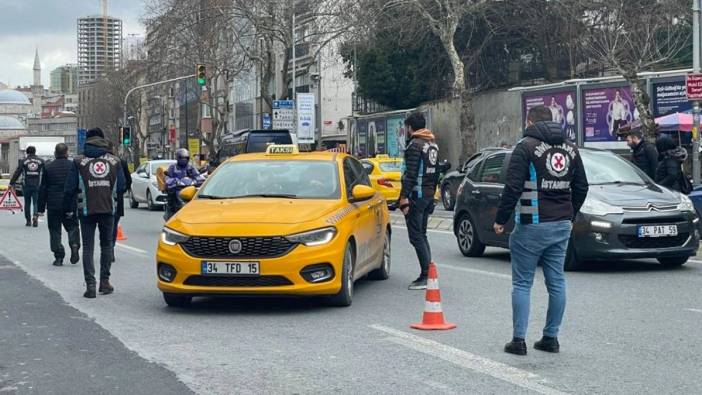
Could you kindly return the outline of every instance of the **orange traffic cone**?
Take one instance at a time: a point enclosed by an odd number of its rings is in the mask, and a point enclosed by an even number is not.
[[[117,236],[117,241],[120,241],[127,240],[127,238],[123,233],[122,226],[120,225],[118,225]]]
[[[456,328],[456,324],[445,322],[441,304],[441,299],[438,280],[438,275],[436,266],[434,262],[430,262],[426,292],[425,305],[422,322],[413,324],[412,323],[411,328],[423,330],[447,330]]]

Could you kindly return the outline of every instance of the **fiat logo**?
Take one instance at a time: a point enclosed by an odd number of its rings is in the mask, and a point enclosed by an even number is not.
[[[234,239],[230,241],[228,246],[229,250],[232,254],[237,254],[241,252],[243,246],[242,245],[241,241],[236,239]]]

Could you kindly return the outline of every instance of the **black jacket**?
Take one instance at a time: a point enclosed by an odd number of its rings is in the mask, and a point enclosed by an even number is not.
[[[401,189],[400,198],[433,198],[438,182],[439,175],[438,162],[438,147],[434,141],[434,136],[428,129],[422,129],[412,134],[412,139],[405,150],[403,166],[404,166],[401,183]]]
[[[38,212],[45,212],[45,210],[61,212],[63,207],[64,188],[70,170],[73,165],[69,159],[65,158],[58,158],[46,164],[39,192]]]
[[[124,187],[125,191],[130,190],[132,182],[131,175],[130,175],[127,162],[123,159],[121,159],[120,162],[122,172],[123,172],[125,183]],[[124,193],[117,193],[117,205],[115,215],[120,217],[124,216]]]
[[[632,162],[650,177],[655,179],[658,162],[659,155],[655,145],[644,140],[642,140],[637,146],[633,148],[632,157]]]
[[[516,223],[528,224],[572,220],[579,211],[587,196],[588,184],[580,153],[575,145],[565,140],[560,124],[552,122],[538,122],[525,130],[524,137],[516,146],[510,160],[507,175],[507,180],[496,217],[496,224],[505,225],[517,207]]]
[[[43,159],[40,158],[35,155],[30,155],[19,161],[18,166],[9,183],[11,185],[15,185],[20,175],[23,175],[23,187],[38,187],[40,186],[45,164]]]
[[[687,158],[687,152],[684,148],[676,146],[672,139],[668,138],[660,138],[657,142],[657,148],[660,153],[660,160],[657,167],[655,175],[655,183],[680,192],[682,189],[682,177],[684,177],[681,166]]]

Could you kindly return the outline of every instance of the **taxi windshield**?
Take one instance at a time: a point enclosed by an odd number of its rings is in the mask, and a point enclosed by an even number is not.
[[[296,160],[261,160],[259,161],[240,161],[226,163],[220,166],[201,189],[198,198],[209,199],[232,199],[250,197],[273,198],[279,197],[301,199],[340,199],[339,181],[336,162],[330,161]]]
[[[381,171],[384,172],[401,172],[402,163],[401,159],[396,161],[390,161],[380,162],[379,165]]]

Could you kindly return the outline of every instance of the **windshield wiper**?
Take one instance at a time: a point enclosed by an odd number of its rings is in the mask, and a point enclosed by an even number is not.
[[[232,197],[233,199],[236,198],[249,198],[253,197],[272,198],[282,198],[297,199],[298,197],[297,195],[293,194],[250,194],[248,195],[243,195]]]

